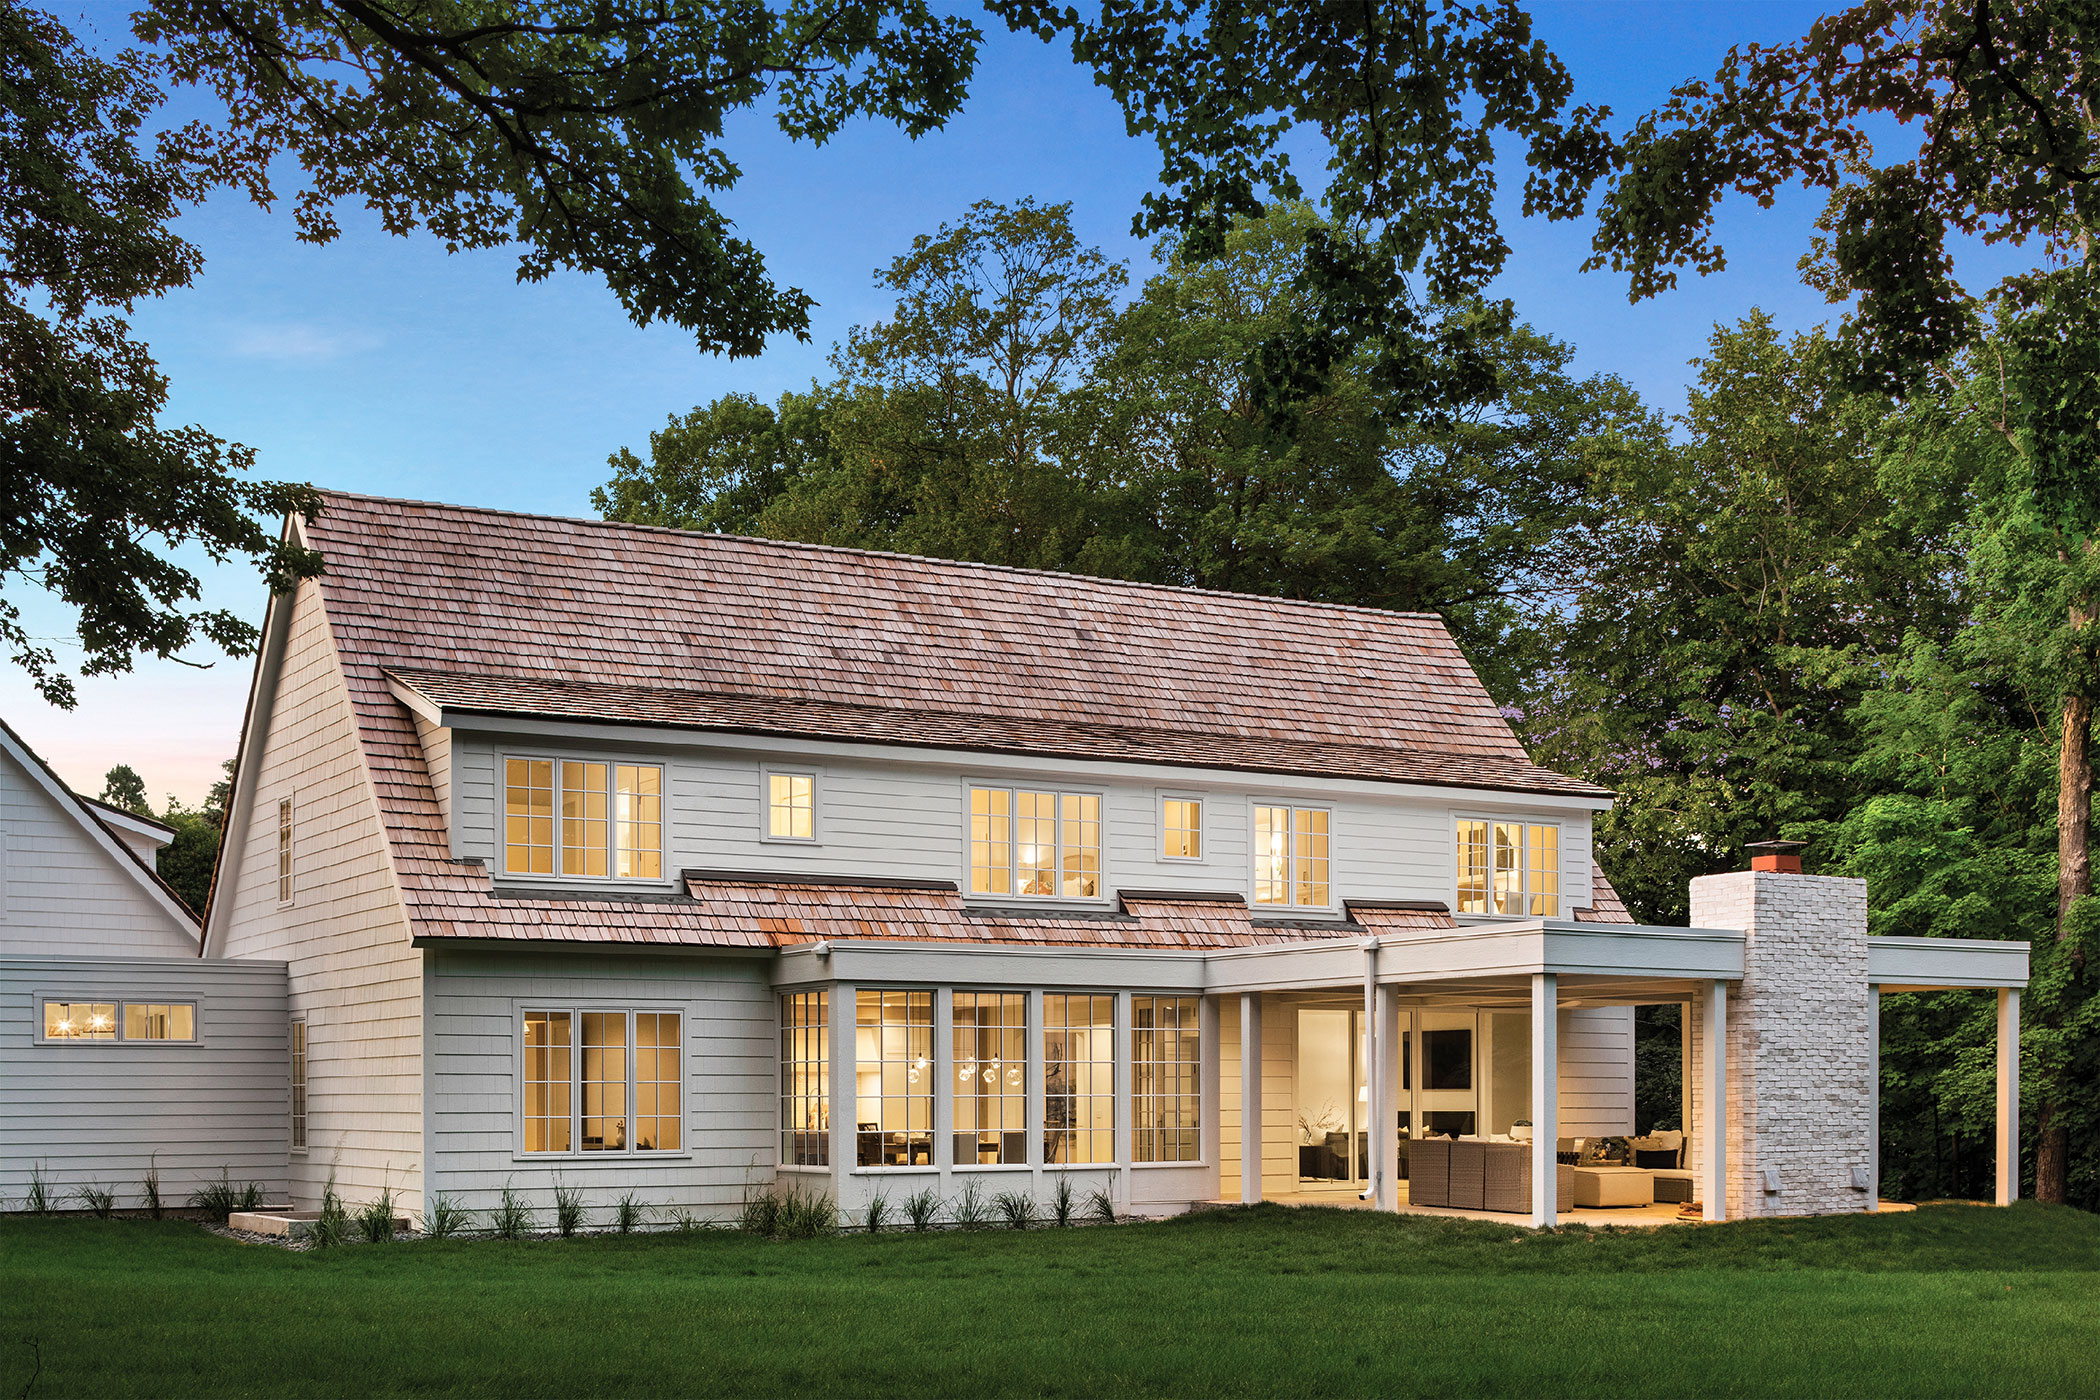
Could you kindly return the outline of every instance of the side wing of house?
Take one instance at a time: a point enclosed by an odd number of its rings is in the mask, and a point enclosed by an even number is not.
[[[194,918],[154,875],[150,863],[66,789],[13,732],[0,725],[0,953],[11,955],[132,956],[195,956],[199,935]]]
[[[422,958],[412,945],[352,702],[318,583],[309,582],[273,602],[248,714],[205,941],[208,956],[281,960],[288,965],[292,1045],[305,1080],[293,1088],[304,1110],[292,1127],[290,1180],[295,1202],[313,1206],[331,1176],[345,1199],[367,1201],[388,1187],[412,1200],[419,1196],[422,1161]]]

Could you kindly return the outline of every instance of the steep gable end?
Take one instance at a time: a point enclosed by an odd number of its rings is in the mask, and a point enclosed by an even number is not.
[[[0,723],[0,952],[8,955],[179,956],[198,952],[198,922],[139,854],[84,801],[70,792],[13,730]]]

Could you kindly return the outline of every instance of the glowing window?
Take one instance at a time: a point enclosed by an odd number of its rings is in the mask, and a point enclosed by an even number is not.
[[[505,759],[505,869],[508,873],[596,879],[661,879],[663,869],[663,782],[661,766],[519,757]]]
[[[302,1019],[291,1022],[290,1145],[293,1149],[304,1150],[307,1146],[307,1025]]]
[[[770,838],[785,840],[814,840],[814,802],[815,778],[813,774],[774,772],[767,775],[768,801],[767,833]]]
[[[1136,1162],[1192,1162],[1200,1159],[1201,1120],[1198,997],[1141,996],[1133,998],[1133,1115]]]
[[[1012,894],[1037,898],[1095,899],[1101,895],[1101,799],[1098,794],[986,788],[970,789],[970,889],[973,894]]]
[[[1457,888],[1456,907],[1459,913],[1556,916],[1560,913],[1559,831],[1556,825],[1472,819],[1461,819],[1456,825]]]
[[[44,1007],[44,1035],[48,1039],[89,1040],[114,1040],[118,1038],[118,1006],[114,1003],[47,1002]]]
[[[277,823],[277,897],[281,904],[292,900],[294,890],[293,839],[293,804],[288,798],[278,802]]]
[[[1047,1160],[1055,1164],[1106,1163],[1114,1161],[1114,1075],[1115,997],[1108,994],[1048,994],[1044,997],[1045,1125]]]
[[[134,1041],[160,1040],[165,1041],[193,1041],[195,1037],[195,1007],[186,1003],[162,1004],[126,1002],[124,1006],[124,1039]]]
[[[932,1128],[934,1095],[932,1015],[933,993],[929,990],[859,990],[856,995],[856,1103],[857,1165],[932,1165]]]
[[[1163,857],[1170,859],[1201,860],[1203,853],[1202,818],[1202,801],[1194,799],[1166,798],[1162,804]]]
[[[781,1165],[788,1166],[824,1166],[829,1164],[830,1106],[829,1084],[830,1060],[829,992],[788,993],[782,997],[782,1042],[781,1053],[782,1123]]]
[[[523,1011],[522,1140],[526,1153],[641,1153],[678,1151],[682,1146],[683,1075],[682,1016],[676,1012],[607,1010],[540,1009]]]
[[[954,1166],[1026,1165],[1027,1031],[1025,994],[956,991],[953,1000],[952,1046],[953,1058]]]
[[[1329,813],[1325,809],[1272,806],[1255,807],[1254,874],[1254,901],[1258,904],[1324,908],[1330,905]]]

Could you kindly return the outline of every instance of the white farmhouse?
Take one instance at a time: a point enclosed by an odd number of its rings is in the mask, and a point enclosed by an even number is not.
[[[288,969],[289,1191],[310,1208],[330,1177],[353,1203],[383,1190],[485,1211],[509,1188],[544,1210],[560,1182],[601,1208],[630,1191],[658,1207],[728,1217],[751,1191],[784,1181],[834,1194],[849,1215],[877,1196],[1097,1195],[1121,1211],[1165,1213],[1219,1200],[1361,1198],[1379,1207],[1501,1211],[1544,1224],[1573,1209],[1728,1215],[1873,1208],[1878,991],[1997,986],[2009,1012],[2027,972],[2021,947],[1868,938],[1859,882],[1801,876],[1783,851],[1694,887],[1694,930],[1634,926],[1591,860],[1591,818],[1611,794],[1533,765],[1437,618],[791,544],[334,495],[288,530],[326,555],[327,571],[271,605],[203,952]],[[1634,1005],[1687,1004],[1687,1136],[1598,1152],[1632,1127]]]

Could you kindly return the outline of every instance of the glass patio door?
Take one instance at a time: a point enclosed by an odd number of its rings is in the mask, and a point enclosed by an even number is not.
[[[1301,1007],[1298,1018],[1296,1127],[1300,1189],[1340,1189],[1360,1187],[1367,1177],[1369,1110],[1362,1013],[1359,1009]]]

